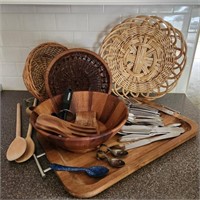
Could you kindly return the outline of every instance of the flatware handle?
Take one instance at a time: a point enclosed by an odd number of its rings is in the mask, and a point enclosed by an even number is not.
[[[79,167],[65,166],[53,163],[51,165],[50,163],[50,168],[57,171],[69,171],[78,172],[85,171],[85,168]]]
[[[17,103],[17,107],[16,118],[16,137],[19,136],[21,136],[21,107],[20,103]]]

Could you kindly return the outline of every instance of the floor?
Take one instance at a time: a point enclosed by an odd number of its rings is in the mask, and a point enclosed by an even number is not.
[[[200,84],[200,37],[199,39],[196,52],[194,61],[192,70],[189,85],[186,94],[193,104],[197,106],[200,110],[200,92],[199,88]]]

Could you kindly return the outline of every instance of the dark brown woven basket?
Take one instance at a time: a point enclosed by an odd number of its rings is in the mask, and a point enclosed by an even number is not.
[[[86,90],[93,91],[97,91],[107,93],[111,93],[111,75],[106,63],[104,61],[100,56],[93,52],[88,50],[79,48],[74,48],[76,49],[71,49],[60,54],[55,57],[47,69],[45,77],[45,85],[48,96],[51,97],[63,93],[67,88],[71,88],[74,91],[82,91]]]
[[[34,48],[29,54],[26,60],[26,61],[23,73],[23,77],[24,83],[30,93],[40,101],[42,101],[48,98],[48,96],[46,92],[44,80],[44,76],[47,68],[55,56],[67,50],[68,49],[64,46],[60,44],[51,42],[46,42],[48,43],[43,43]]]

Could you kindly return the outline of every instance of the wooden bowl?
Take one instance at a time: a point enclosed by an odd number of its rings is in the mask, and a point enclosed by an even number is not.
[[[40,114],[50,114],[54,112],[58,112],[59,111],[63,95],[58,95],[41,103],[35,108],[30,117],[31,123],[38,133],[42,135],[42,136],[53,144],[58,146],[64,149],[74,152],[79,152],[84,153],[95,149],[101,144],[105,142],[116,134],[121,128],[125,124],[128,117],[128,110],[124,102],[116,97],[110,94],[100,92],[84,91],[75,91],[73,94],[70,109],[73,113],[84,111],[92,111],[96,112],[96,117],[100,131],[99,135],[92,136],[88,137],[82,137],[76,136],[78,137],[68,138],[60,137],[38,129],[35,125],[37,118]]]

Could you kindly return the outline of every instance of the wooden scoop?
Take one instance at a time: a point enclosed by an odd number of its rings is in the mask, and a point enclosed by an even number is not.
[[[19,102],[17,105],[16,123],[16,137],[12,142],[9,147],[6,154],[6,157],[8,161],[12,161],[17,159],[23,155],[26,149],[27,145],[26,141],[25,139],[21,137],[21,106]]]
[[[60,135],[64,137],[68,137],[85,136],[93,136],[97,134],[96,128],[88,126],[81,125],[69,122],[58,118],[51,115],[44,114],[40,114],[37,119],[35,125],[37,129],[41,129],[45,131],[48,131],[48,133],[54,133]]]
[[[32,126],[30,122],[29,123],[29,124],[26,138],[25,138],[27,145],[25,153],[19,158],[16,160],[14,160],[18,163],[24,162],[28,160],[33,155],[35,150],[35,146],[34,142],[31,137],[32,131]],[[34,100],[33,107],[35,107],[37,103],[37,99],[35,98]]]

